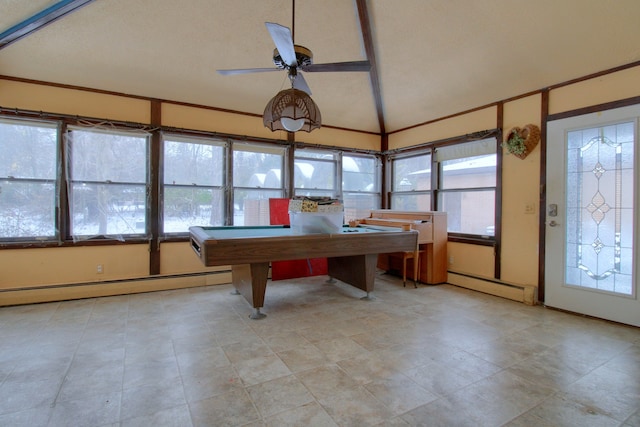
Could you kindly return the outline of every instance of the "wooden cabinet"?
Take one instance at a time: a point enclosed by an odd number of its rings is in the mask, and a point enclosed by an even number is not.
[[[428,284],[446,283],[447,279],[447,217],[446,212],[420,211],[404,211],[384,209],[380,210],[372,210],[370,218],[362,219],[361,224],[376,225],[396,227],[409,227],[419,232],[418,242],[420,251],[420,266],[419,281]],[[402,274],[402,254],[391,254],[379,254],[378,263],[378,268],[391,272]],[[408,260],[406,278],[413,278],[413,260]]]

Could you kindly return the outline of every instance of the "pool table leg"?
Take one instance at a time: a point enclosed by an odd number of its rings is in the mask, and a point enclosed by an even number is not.
[[[362,299],[375,299],[372,294],[374,288],[377,259],[377,254],[366,254],[362,255],[328,258],[328,271],[329,275],[360,289],[368,294]]]
[[[249,318],[256,320],[259,319],[266,317],[266,314],[260,312],[260,308],[254,308],[253,312],[249,315]]]
[[[253,319],[258,319],[267,316],[259,311],[263,307],[268,276],[269,262],[261,262],[257,263],[236,265],[232,265],[232,277],[233,285],[246,300],[253,306],[254,310],[250,317]]]

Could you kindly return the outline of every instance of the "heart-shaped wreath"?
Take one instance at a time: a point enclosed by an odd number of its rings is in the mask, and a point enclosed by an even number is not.
[[[503,145],[509,153],[521,159],[523,159],[533,150],[540,140],[540,130],[538,126],[532,124],[528,124],[523,127],[515,127],[510,130],[507,136],[507,138]]]

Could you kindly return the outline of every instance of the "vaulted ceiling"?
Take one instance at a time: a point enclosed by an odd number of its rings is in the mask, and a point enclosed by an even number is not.
[[[297,0],[295,4],[294,41],[312,50],[314,64],[371,59],[373,66],[371,72],[304,73],[320,111],[325,125],[376,133],[387,133],[640,60],[640,1],[636,0],[396,0]],[[273,67],[273,42],[264,24],[271,21],[292,28],[292,0],[65,0],[0,0],[0,75],[201,105],[259,115],[269,100],[280,90],[290,86],[285,71],[225,76],[216,73],[216,69]],[[43,27],[39,18],[47,8],[78,7]]]

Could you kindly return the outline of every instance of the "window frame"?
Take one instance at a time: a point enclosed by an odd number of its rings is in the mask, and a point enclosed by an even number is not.
[[[197,189],[214,191],[219,190],[222,194],[221,199],[223,203],[222,210],[222,225],[225,225],[227,220],[226,200],[228,199],[228,194],[229,172],[228,174],[229,141],[224,139],[212,137],[192,136],[179,133],[168,132],[161,135],[159,184],[160,188],[159,228],[159,234],[166,239],[170,239],[175,237],[188,236],[189,231],[166,231],[165,224],[166,192],[167,188]],[[222,148],[222,175],[220,185],[210,184],[187,183],[169,184],[165,183],[166,159],[166,141],[170,142],[214,146]]]
[[[0,184],[3,180],[8,183],[18,183],[47,185],[52,184],[53,205],[51,206],[52,214],[52,222],[53,234],[49,235],[14,236],[8,237],[0,237],[0,243],[3,246],[14,243],[20,243],[37,242],[43,244],[49,242],[59,242],[61,238],[59,223],[60,201],[59,197],[61,184],[60,175],[60,154],[59,150],[61,138],[61,125],[59,121],[47,120],[19,117],[8,117],[0,115],[0,123],[13,124],[20,126],[27,126],[40,127],[50,129],[55,129],[56,136],[53,149],[55,154],[53,169],[54,170],[53,179],[41,178],[16,177],[11,175],[4,176],[0,176]]]
[[[394,210],[394,198],[397,197],[412,195],[418,197],[427,195],[429,198],[429,211],[435,211],[436,209],[434,202],[435,193],[434,180],[434,165],[433,160],[434,156],[432,147],[428,147],[423,149],[402,151],[389,157],[390,163],[389,184],[389,189],[388,196],[389,206]],[[420,190],[415,190],[399,191],[395,189],[395,178],[397,167],[395,162],[423,156],[429,156],[429,163],[428,167],[430,168],[429,177],[430,184],[428,189]]]
[[[372,154],[358,153],[342,153],[341,154],[340,174],[341,176],[341,197],[343,201],[345,212],[345,222],[352,220],[356,220],[369,215],[361,214],[357,206],[353,206],[349,204],[349,196],[368,196],[373,198],[372,209],[380,209],[382,202],[382,162],[380,157]],[[344,165],[344,157],[370,159],[373,161],[373,180],[375,184],[373,191],[359,190],[352,190],[345,188],[346,176]]]
[[[235,209],[237,192],[245,191],[250,192],[279,192],[279,198],[287,197],[286,183],[288,182],[288,172],[287,170],[289,151],[286,146],[275,144],[269,144],[232,140],[230,146],[228,157],[229,194],[226,198],[227,202],[226,211],[226,225],[236,225],[236,216]],[[241,185],[237,185],[235,171],[235,157],[236,153],[241,151],[253,153],[264,153],[277,155],[281,155],[280,168],[279,187],[273,187]],[[243,201],[243,207],[242,211],[243,225],[247,225],[244,204],[246,197]],[[266,221],[266,218],[261,218],[259,222]],[[274,197],[270,194],[266,199]],[[254,150],[246,149],[247,148],[255,148]],[[241,147],[245,149],[237,149]]]
[[[394,210],[393,198],[399,195],[414,195],[428,194],[430,198],[430,211],[439,211],[441,203],[440,197],[441,193],[468,191],[494,191],[494,235],[464,233],[448,231],[448,241],[498,247],[500,241],[501,201],[501,175],[502,151],[499,144],[501,134],[497,130],[487,131],[476,134],[462,136],[397,150],[387,156],[387,168],[389,172],[386,179],[389,190],[387,194],[388,206]],[[470,187],[450,189],[442,189],[443,176],[442,161],[438,161],[438,150],[445,148],[449,150],[461,145],[473,143],[478,141],[494,139],[496,149],[495,153],[496,157],[495,186]],[[394,188],[394,184],[396,169],[395,161],[431,154],[430,162],[431,174],[431,188],[427,190],[420,190],[398,191]]]
[[[63,149],[64,155],[64,181],[66,185],[66,203],[65,210],[67,219],[65,240],[71,240],[75,242],[88,240],[123,241],[147,241],[152,235],[150,216],[151,204],[150,196],[151,192],[150,165],[151,135],[147,132],[116,126],[108,128],[99,125],[87,124],[79,124],[70,124],[64,127],[63,133],[64,137]],[[77,234],[73,233],[73,188],[74,183],[86,183],[116,188],[122,186],[144,187],[144,231],[137,233],[118,233]],[[91,132],[109,135],[119,135],[127,137],[139,137],[144,133],[145,182],[124,181],[98,180],[73,179],[72,161],[73,151],[72,147],[73,141],[72,135],[74,131],[83,132]]]
[[[444,164],[445,160],[438,159],[437,152],[434,161],[437,166],[437,187],[435,197],[435,205],[437,210],[441,207],[443,194],[493,191],[494,197],[494,207],[493,224],[494,232],[492,235],[488,234],[478,234],[452,231],[448,231],[449,240],[451,241],[471,243],[492,246],[496,244],[496,231],[498,228],[498,211],[499,207],[498,202],[499,177],[500,173],[498,166],[499,158],[498,149],[496,148],[495,156],[496,160],[495,173],[495,186],[489,186],[457,187],[447,188],[443,188],[444,174]],[[456,144],[468,144],[474,141],[463,141]],[[455,157],[458,158],[469,158],[467,157]],[[497,145],[497,137],[495,143]],[[481,155],[469,157],[477,157]]]
[[[341,153],[335,150],[315,148],[308,148],[295,148],[293,156],[294,172],[293,188],[292,191],[295,196],[309,196],[313,197],[320,196],[327,196],[333,198],[342,199],[342,185],[337,184],[342,182],[342,158]],[[297,160],[308,160],[313,162],[333,164],[333,188],[320,188],[316,187],[312,188],[300,187],[296,186],[295,177],[295,167]],[[312,157],[308,155],[312,153],[331,155],[331,158]],[[301,194],[306,191],[311,194]],[[307,156],[303,155],[307,152]],[[325,194],[330,192],[332,194]]]
[[[191,140],[200,138],[226,141],[228,145],[225,151],[226,182],[225,187],[225,226],[232,225],[234,191],[244,187],[233,185],[232,179],[233,145],[245,144],[263,146],[267,150],[278,150],[284,154],[281,181],[277,191],[285,198],[291,197],[294,191],[292,174],[294,150],[298,148],[307,148],[319,151],[330,151],[334,156],[331,161],[337,162],[335,195],[343,197],[342,179],[343,155],[368,156],[377,161],[375,175],[376,191],[363,193],[377,196],[378,203],[384,207],[385,184],[381,180],[384,176],[386,153],[372,150],[351,149],[339,146],[308,144],[273,139],[253,138],[232,134],[157,126],[151,126],[147,124],[24,110],[7,111],[0,111],[0,118],[7,120],[32,121],[56,128],[55,160],[56,164],[55,193],[55,230],[58,236],[46,240],[20,239],[14,238],[0,239],[0,249],[7,248],[96,246],[130,244],[146,244],[150,242],[154,245],[164,241],[177,242],[189,238],[187,233],[164,232],[163,221],[163,133],[182,139]],[[144,183],[134,178],[132,184],[145,187],[145,196],[137,196],[136,200],[144,201],[144,230],[138,225],[140,232],[117,235],[72,235],[72,218],[72,207],[73,194],[69,192],[70,186],[82,180],[68,175],[70,149],[65,135],[75,130],[84,131],[100,130],[112,133],[136,136],[139,131],[145,133],[145,151],[144,166],[146,175]],[[138,208],[138,212],[142,221],[142,208]]]

